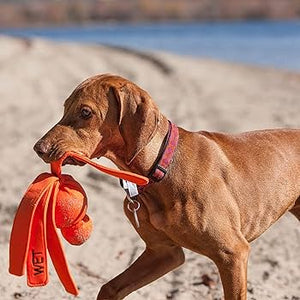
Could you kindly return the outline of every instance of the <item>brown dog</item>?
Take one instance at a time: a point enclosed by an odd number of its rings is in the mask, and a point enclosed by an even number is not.
[[[179,140],[172,162],[164,179],[147,187],[138,197],[141,207],[138,213],[140,227],[135,229],[147,245],[145,251],[129,268],[102,287],[96,299],[122,299],[127,295],[181,265],[184,261],[183,247],[207,256],[215,262],[220,272],[226,300],[247,299],[247,261],[250,248],[249,243],[259,236],[282,215],[289,210],[300,220],[300,130],[267,130],[251,132],[236,135],[202,132],[195,133],[179,128]],[[104,156],[112,160],[119,168],[132,171],[147,176],[158,156],[164,139],[168,131],[168,120],[161,114],[149,95],[143,90],[131,82],[118,76],[102,75],[90,78],[78,86],[66,101],[64,116],[34,147],[39,156],[47,162],[58,159],[68,150],[82,153],[91,158]],[[127,216],[136,228],[133,215],[127,208],[127,200],[124,209]],[[77,163],[70,159],[65,163]]]

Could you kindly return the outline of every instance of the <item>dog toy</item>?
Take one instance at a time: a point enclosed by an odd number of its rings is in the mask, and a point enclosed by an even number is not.
[[[121,179],[133,182],[139,185],[146,185],[148,182],[148,178],[130,172],[113,169],[97,164],[86,157],[73,152],[67,152],[62,158],[57,161],[51,163],[51,173],[42,173],[31,184],[23,197],[16,213],[10,239],[9,272],[14,275],[20,276],[24,275],[26,269],[28,286],[34,287],[47,285],[49,279],[47,250],[57,273],[66,291],[74,295],[78,295],[78,289],[71,275],[64,252],[63,246],[59,237],[57,230],[59,228],[64,238],[70,243],[74,245],[81,245],[90,237],[93,227],[92,222],[87,213],[87,197],[83,188],[72,176],[68,175],[62,174],[61,169],[64,160],[69,157],[88,164],[105,173]]]

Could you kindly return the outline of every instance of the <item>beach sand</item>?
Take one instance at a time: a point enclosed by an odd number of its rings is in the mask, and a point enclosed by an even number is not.
[[[205,59],[198,59],[157,52],[149,53],[99,46],[56,43],[40,40],[26,40],[0,37],[0,142],[1,175],[0,183],[0,300],[19,299],[30,299],[49,300],[74,298],[65,292],[51,266],[49,284],[42,288],[27,288],[25,277],[18,278],[8,274],[8,245],[10,232],[15,211],[27,186],[39,173],[50,170],[48,166],[42,162],[32,150],[33,144],[62,117],[64,100],[81,81],[93,75],[107,72],[121,75],[135,82],[150,93],[162,112],[178,125],[189,130],[204,130],[234,132],[266,128],[289,127],[300,127],[300,74],[263,68],[226,63]],[[124,192],[119,188],[117,180],[100,173],[86,166],[81,168],[68,166],[63,170],[72,174],[84,186],[89,198],[89,214],[94,222],[93,234],[86,244],[76,247],[65,244],[66,251],[71,270],[80,289],[79,299],[95,299],[101,285],[124,270],[144,249],[143,243],[125,217],[122,210]],[[248,275],[248,299],[265,300],[300,299],[300,224],[292,215],[285,215],[252,245]],[[126,298],[131,300],[144,299],[158,300],[167,299],[222,299],[222,290],[216,267],[205,257],[186,251],[186,264]],[[216,283],[210,287],[203,283],[203,276],[209,276]],[[99,161],[111,165],[106,160]],[[216,211],[219,202],[216,198]]]

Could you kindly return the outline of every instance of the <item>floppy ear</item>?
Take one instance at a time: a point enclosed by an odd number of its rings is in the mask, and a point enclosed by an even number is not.
[[[125,143],[126,149],[126,164],[129,165],[143,148],[149,143],[156,132],[159,121],[159,110],[152,100],[148,93],[132,83],[128,83],[120,87],[112,87],[114,95],[118,102],[119,106],[119,127],[121,135]]]

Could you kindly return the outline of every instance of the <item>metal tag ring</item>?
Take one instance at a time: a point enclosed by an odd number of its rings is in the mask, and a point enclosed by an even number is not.
[[[136,200],[132,200],[132,198],[130,202],[128,202],[127,207],[128,210],[133,213],[133,212],[137,212],[135,211],[139,210],[140,206],[140,203]],[[135,205],[137,206],[132,208],[131,205],[131,204],[134,205]]]

